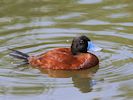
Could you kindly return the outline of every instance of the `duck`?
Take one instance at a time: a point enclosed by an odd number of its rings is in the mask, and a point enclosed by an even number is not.
[[[74,37],[73,39],[70,47],[62,48],[56,48],[43,53],[35,56],[36,55],[29,55],[20,51],[12,49],[8,49],[12,51],[9,55],[16,58],[24,60],[23,61],[22,65],[27,64],[29,64],[34,67],[36,67],[41,69],[45,69],[62,70],[74,70],[85,69],[93,67],[99,64],[99,60],[97,56],[90,52],[91,51],[95,51],[101,50],[101,48],[95,49],[94,48],[96,47],[88,37],[84,35],[80,35],[82,36]]]

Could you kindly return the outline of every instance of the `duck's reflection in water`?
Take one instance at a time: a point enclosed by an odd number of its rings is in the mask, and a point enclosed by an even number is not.
[[[58,70],[44,69],[40,69],[41,72],[47,74],[48,74],[49,77],[60,78],[72,78],[72,79],[74,86],[75,87],[79,89],[82,93],[86,93],[91,91],[92,89],[92,85],[93,87],[94,81],[93,82],[92,78],[99,68],[99,66],[95,66],[95,67],[89,69],[81,70]]]

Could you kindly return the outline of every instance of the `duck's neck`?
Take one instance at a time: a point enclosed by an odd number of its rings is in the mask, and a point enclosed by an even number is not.
[[[72,55],[74,55],[78,54],[77,48],[76,50],[73,46],[72,44],[71,47],[71,51]]]
[[[72,56],[73,55],[77,55],[79,53],[75,50],[71,49]]]

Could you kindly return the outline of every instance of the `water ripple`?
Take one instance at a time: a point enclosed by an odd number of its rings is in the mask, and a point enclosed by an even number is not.
[[[132,88],[133,68],[133,38],[132,31],[133,33],[132,25],[133,27],[132,18],[132,4],[132,0],[124,1],[92,0],[83,0],[73,1],[69,0],[65,1],[55,0],[57,1],[45,0],[40,0],[36,1],[32,0],[29,1],[25,0],[8,0],[4,1],[0,1],[0,11],[1,15],[0,20],[0,95],[0,99],[7,100],[34,100],[38,99],[43,98],[47,100],[59,100],[63,99],[82,100],[95,100],[99,99],[104,100],[116,100],[120,99],[125,100],[132,100]],[[24,66],[18,67],[15,65],[21,61],[13,59],[7,55],[11,52],[6,48],[11,48],[16,49],[31,55],[36,55],[58,47],[70,47],[73,37],[81,35],[87,35],[95,43],[104,49],[100,52],[92,52],[97,55],[100,61],[100,65],[88,70],[72,71],[46,70],[36,69],[31,66]]]

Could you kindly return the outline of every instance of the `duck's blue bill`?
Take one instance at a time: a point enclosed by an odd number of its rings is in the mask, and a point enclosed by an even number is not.
[[[103,49],[97,46],[91,41],[88,42],[88,46],[87,50],[90,51],[101,51]]]

